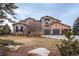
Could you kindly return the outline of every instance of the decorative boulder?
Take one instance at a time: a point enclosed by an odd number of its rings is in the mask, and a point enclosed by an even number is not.
[[[48,49],[44,48],[38,48],[28,51],[28,56],[47,56],[51,53],[50,52]]]

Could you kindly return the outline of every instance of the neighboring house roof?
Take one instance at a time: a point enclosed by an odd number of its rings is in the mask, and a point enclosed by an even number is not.
[[[71,26],[64,24],[60,22],[54,22],[52,23],[51,24],[51,25],[57,23],[58,23],[65,26],[70,27],[71,27]]]
[[[61,21],[57,19],[50,16],[44,16],[42,17],[41,17],[40,21],[43,19],[41,18],[48,17],[52,19],[59,21],[57,22],[61,22]]]

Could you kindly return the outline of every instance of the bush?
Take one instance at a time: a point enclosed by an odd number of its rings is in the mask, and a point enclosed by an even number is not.
[[[13,45],[22,45],[22,43],[18,43],[11,40],[6,40],[0,39],[0,46],[4,46]]]
[[[11,31],[8,25],[7,24],[1,28],[0,31],[0,35],[8,35],[12,32]]]
[[[73,56],[71,55],[75,56],[79,55],[79,43],[77,39],[74,39],[75,36],[72,34],[75,33],[71,30],[69,30],[69,31],[65,33],[65,35],[67,39],[61,39],[62,44],[61,45],[57,45],[58,48],[61,54],[61,55],[66,56]]]
[[[7,40],[3,39],[5,40],[1,39],[0,40],[0,55],[3,56],[7,56],[9,54],[7,52],[11,51],[11,48],[9,48],[9,45],[15,46],[18,45],[22,45],[22,43],[18,43],[11,40]],[[13,47],[13,49],[14,49],[14,48]]]

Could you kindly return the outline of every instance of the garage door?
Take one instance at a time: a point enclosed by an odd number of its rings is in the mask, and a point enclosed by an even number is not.
[[[53,35],[59,35],[60,33],[60,29],[53,29]]]
[[[50,35],[50,29],[45,29],[44,31],[44,35]]]

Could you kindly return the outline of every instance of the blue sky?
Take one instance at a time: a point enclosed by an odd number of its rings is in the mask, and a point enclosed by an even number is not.
[[[17,16],[16,15],[17,19],[22,20],[23,20],[28,17],[32,17],[36,19],[37,20],[41,20],[39,19],[43,16],[47,16],[45,15],[51,16],[58,19],[62,21],[62,23],[67,24],[71,26],[72,26],[74,21],[79,15],[79,4],[75,3],[76,4],[72,3],[67,4],[69,3],[18,3],[16,4],[18,7],[19,8],[15,10],[15,14],[16,12]]]

